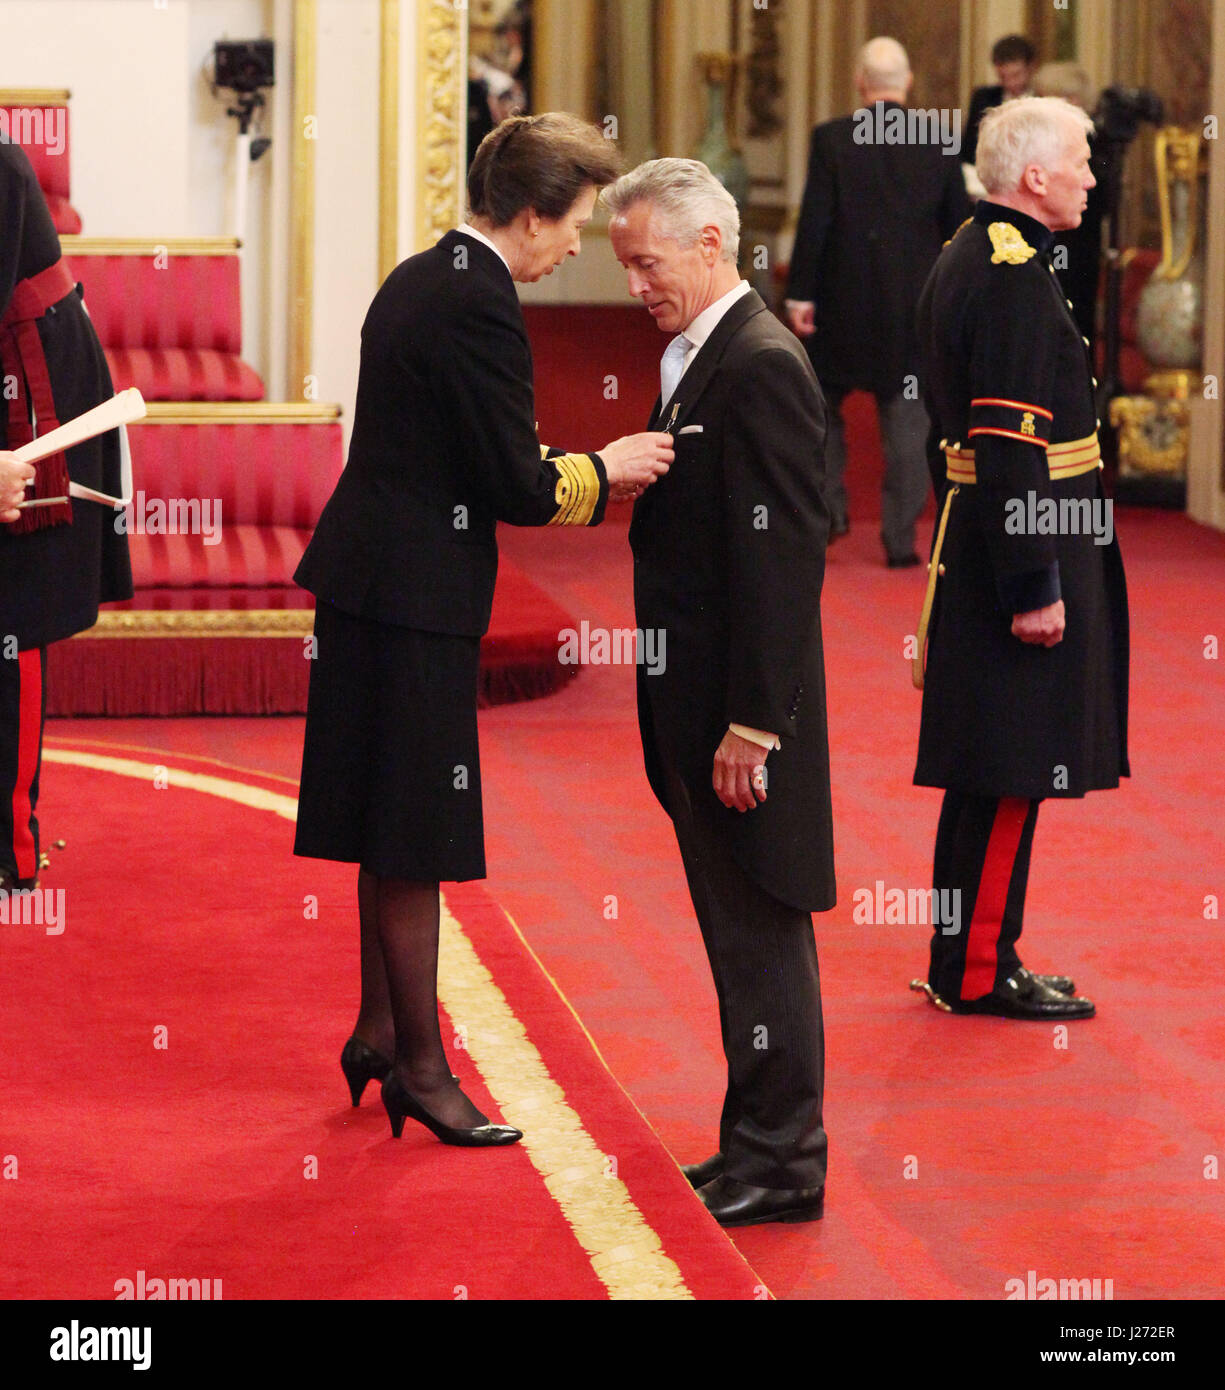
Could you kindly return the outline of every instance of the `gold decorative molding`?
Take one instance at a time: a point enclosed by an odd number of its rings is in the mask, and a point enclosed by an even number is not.
[[[172,255],[216,256],[237,255],[242,244],[237,238],[229,237],[162,238],[96,237],[66,234],[60,237],[61,248],[65,254],[86,255],[117,255],[150,256],[165,251]]]
[[[380,18],[379,173],[379,222],[378,277],[380,285],[399,260],[400,100],[400,37],[401,9],[400,0],[381,0]]]
[[[300,639],[311,636],[314,629],[314,609],[309,608],[278,610],[141,610],[103,611],[94,627],[76,635],[76,638],[271,638]]]
[[[341,418],[342,408],[338,405],[303,402],[148,402],[146,418],[136,424],[170,424],[235,423],[260,424],[283,423],[305,424],[312,423],[331,423]]]
[[[307,120],[316,120],[316,63],[318,14],[316,0],[294,0],[293,25],[293,82],[290,283],[288,392],[301,393],[310,370],[312,347],[315,234],[315,140],[307,137]]]
[[[466,75],[461,69],[466,39],[460,27],[467,17],[467,8],[454,5],[451,0],[418,0],[418,147],[416,251],[427,249],[462,220],[464,177],[462,153],[466,142]]]
[[[1175,398],[1155,399],[1145,396],[1122,396],[1110,401],[1110,423],[1118,431],[1119,477],[1185,477],[1189,449],[1190,417],[1186,402]]]
[[[66,89],[13,88],[0,90],[0,106],[42,106],[51,107],[68,106],[72,93]]]

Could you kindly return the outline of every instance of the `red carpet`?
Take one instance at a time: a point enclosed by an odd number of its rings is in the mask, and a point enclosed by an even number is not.
[[[491,1152],[447,1148],[412,1122],[394,1142],[374,1087],[354,1112],[336,1060],[354,1007],[357,972],[353,869],[290,858],[292,785],[200,760],[170,759],[169,786],[158,787],[157,755],[115,748],[143,777],[72,764],[106,749],[54,741],[47,751],[42,825],[69,842],[43,877],[43,889],[62,891],[61,911],[2,927],[6,985],[0,1008],[5,1047],[0,1153],[20,1165],[0,1187],[4,1241],[0,1297],[113,1298],[120,1280],[195,1279],[224,1299],[458,1298],[757,1297],[761,1282],[704,1212],[658,1140],[601,1063],[572,1015],[503,915],[476,885],[449,895],[463,933],[443,968],[444,998],[468,1002],[442,1019],[454,1066],[478,1105],[525,1128],[525,1144]],[[516,1071],[495,1100],[474,1063],[501,1008],[512,1025],[493,1050]],[[231,780],[222,791],[272,800],[253,808],[181,784],[180,772]]]
[[[902,644],[917,622],[922,575],[884,570],[875,531],[876,487],[861,433],[851,435],[852,534],[831,549],[824,601],[839,906],[816,919],[828,1042],[829,1199],[823,1223],[736,1232],[735,1241],[776,1296],[799,1298],[1003,1298],[1010,1278],[1112,1278],[1115,1298],[1217,1298],[1225,1225],[1213,1162],[1222,1159],[1224,1033],[1218,1000],[1220,921],[1205,918],[1205,899],[1225,884],[1220,798],[1225,779],[1225,663],[1205,659],[1205,635],[1223,635],[1225,538],[1171,514],[1119,512],[1117,522],[1132,594],[1132,779],[1121,790],[1043,809],[1038,821],[1023,957],[1033,968],[1068,971],[1100,1008],[1096,1020],[1069,1027],[1066,1049],[1046,1026],[941,1016],[905,988],[925,967],[925,929],[855,926],[850,909],[856,887],[927,883],[939,794],[911,786],[919,710]],[[641,769],[631,670],[593,666],[553,698],[486,711],[481,728],[491,897],[508,910],[597,1043],[604,1059],[675,1157],[685,1162],[711,1152],[724,1076],[712,987],[669,823],[652,799]],[[577,619],[610,628],[632,622],[625,512],[595,533],[504,531],[503,550]],[[56,734],[193,751],[296,777],[301,719],[59,724]],[[84,987],[19,963],[6,987],[33,990],[18,1036],[59,1030]],[[171,940],[183,908],[163,888],[185,843],[150,824],[145,915]],[[243,1069],[263,1017],[234,1010],[227,1065]],[[317,1008],[321,1030],[348,1024],[349,971]],[[340,1083],[329,1055],[311,1058],[313,1106]],[[259,942],[284,939],[264,926],[266,903],[242,913],[242,931]],[[205,846],[216,880],[234,876],[233,844]],[[316,967],[305,947],[285,967],[308,985]],[[278,867],[288,899],[299,884],[283,844]],[[114,848],[97,836],[97,863],[111,865]],[[47,797],[64,771],[46,768]]]

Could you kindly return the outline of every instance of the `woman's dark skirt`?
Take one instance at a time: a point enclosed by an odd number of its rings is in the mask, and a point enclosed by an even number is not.
[[[357,863],[374,875],[426,882],[454,882],[486,877],[476,716],[480,639],[425,632],[383,624],[347,614],[320,600],[314,621],[317,650],[311,670],[295,849],[298,856]]]

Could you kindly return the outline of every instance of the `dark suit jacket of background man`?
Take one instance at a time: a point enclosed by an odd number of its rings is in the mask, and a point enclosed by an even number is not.
[[[906,375],[919,370],[914,314],[925,280],[943,245],[971,213],[958,153],[944,154],[940,145],[871,144],[855,142],[855,115],[848,115],[817,126],[812,133],[809,168],[788,279],[787,299],[815,302],[816,334],[806,341],[820,382],[827,389],[865,389],[887,399],[902,392]],[[896,102],[882,102],[884,119],[891,109],[906,110]]]
[[[666,664],[660,675],[638,666],[639,718],[648,778],[667,811],[665,764],[680,774],[696,812],[719,825],[738,864],[760,887],[793,909],[826,911],[835,901],[824,668],[819,603],[830,519],[821,495],[825,410],[819,386],[799,342],[769,311],[754,291],[734,302],[694,359],[661,417],[658,404],[651,428],[667,428],[674,436],[675,462],[635,505],[631,531],[637,625],[666,631]],[[722,806],[712,788],[713,757],[731,722],[779,734],[782,747],[767,754],[767,800],[745,814]]]
[[[972,93],[964,130],[962,162],[973,164],[976,160],[977,143],[979,131],[983,117],[990,109],[1002,105],[1005,98],[1005,91],[1001,84],[979,86]]]
[[[295,575],[296,582],[344,612],[422,631],[480,638],[488,628],[497,568],[496,522],[520,525],[599,523],[607,500],[606,474],[597,455],[542,454],[535,427],[531,351],[511,273],[493,250],[461,232],[449,232],[436,246],[401,263],[387,278],[364,320],[357,406],[348,462]],[[559,482],[571,484],[566,502],[558,498]]]

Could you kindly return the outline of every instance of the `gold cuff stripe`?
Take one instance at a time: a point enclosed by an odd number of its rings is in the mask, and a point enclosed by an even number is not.
[[[590,457],[584,454],[566,454],[550,460],[558,469],[559,475],[555,490],[555,500],[559,509],[550,521],[549,525],[589,525],[599,500],[600,492],[599,476]]]
[[[1103,467],[1097,433],[1086,438],[1046,446],[1049,473],[1052,479],[1070,478]],[[976,480],[974,449],[946,445],[947,475],[951,482],[974,484]]]

